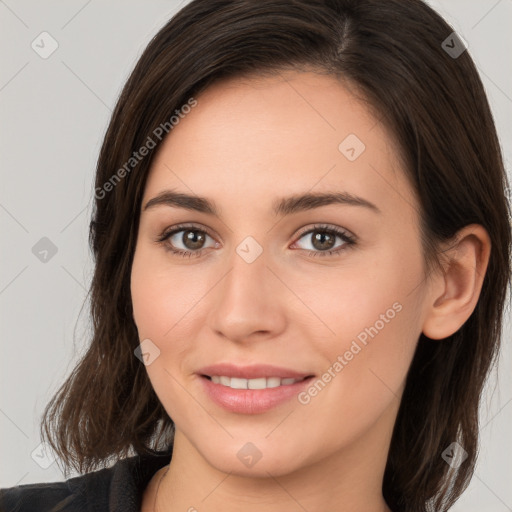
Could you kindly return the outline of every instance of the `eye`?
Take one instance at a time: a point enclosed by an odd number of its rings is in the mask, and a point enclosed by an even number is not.
[[[302,232],[299,239],[304,238],[309,241],[310,248],[305,248],[309,256],[326,256],[340,253],[356,243],[356,239],[354,235],[338,227],[323,225],[317,225]],[[336,238],[342,239],[342,243],[336,246]]]
[[[204,244],[207,238],[213,238],[204,230],[188,225],[177,225],[169,231],[165,231],[156,241],[163,244],[166,250],[178,255],[185,257],[196,256],[200,256],[204,249]],[[179,245],[184,246],[184,250],[180,248]],[[216,243],[212,244],[215,248]]]
[[[164,245],[165,249],[176,255],[184,257],[199,257],[205,249],[204,245],[208,237],[214,241],[212,247],[217,247],[218,245],[210,234],[205,229],[201,229],[193,225],[178,225],[164,232],[157,238],[156,242]],[[309,237],[311,248],[305,248],[309,256],[327,256],[337,254],[356,244],[356,237],[350,233],[338,227],[325,225],[316,225],[311,228],[302,231],[299,238],[300,239]],[[336,245],[336,238],[340,239],[343,243]]]

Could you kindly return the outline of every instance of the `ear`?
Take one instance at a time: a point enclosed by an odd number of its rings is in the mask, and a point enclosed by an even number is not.
[[[433,277],[427,304],[427,311],[422,330],[425,336],[432,339],[443,339],[453,334],[463,325],[475,309],[481,290],[483,281],[488,265],[491,248],[490,238],[485,228],[478,224],[471,224],[461,229],[443,252],[445,259],[443,263],[444,272]]]

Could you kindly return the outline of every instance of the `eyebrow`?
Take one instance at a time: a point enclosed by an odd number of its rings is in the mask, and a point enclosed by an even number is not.
[[[338,204],[363,207],[367,208],[376,213],[381,213],[381,211],[376,205],[365,199],[346,192],[333,192],[331,193],[306,193],[280,198],[273,202],[272,211],[274,215],[290,215],[298,212],[305,211],[333,204]],[[143,211],[159,206],[165,206],[182,208],[215,216],[220,218],[220,211],[214,202],[204,197],[197,196],[171,190],[164,190],[147,202],[143,209]]]

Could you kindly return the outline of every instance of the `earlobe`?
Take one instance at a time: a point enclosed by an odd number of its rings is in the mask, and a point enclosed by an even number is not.
[[[471,224],[460,230],[443,253],[445,259],[444,272],[433,278],[427,305],[428,309],[423,326],[423,334],[429,338],[438,340],[443,339],[455,333],[468,319],[476,307],[489,261],[491,246],[489,235],[483,226],[476,224]]]

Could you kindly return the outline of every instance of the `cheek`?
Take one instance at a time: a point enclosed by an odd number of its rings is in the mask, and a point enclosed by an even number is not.
[[[203,286],[201,280],[192,278],[188,266],[170,266],[166,261],[166,255],[162,249],[162,254],[142,248],[135,255],[132,268],[131,279],[131,292],[133,307],[133,316],[141,337],[150,338],[162,341],[172,338],[174,332],[186,326],[191,310],[204,294]]]
[[[140,246],[135,253],[131,275],[131,292],[133,308],[133,317],[138,330],[140,343],[148,338],[158,349],[159,353],[146,368],[152,387],[169,415],[175,420],[181,421],[180,413],[185,407],[182,387],[174,377],[181,381],[180,369],[182,362],[187,360],[187,354],[193,350],[194,333],[187,331],[198,325],[193,320],[193,306],[202,295],[200,281],[190,278],[190,271],[185,268],[170,267],[164,256],[158,254],[154,251]]]
[[[412,315],[420,303],[416,301],[414,291],[417,286],[416,292],[421,289],[422,275],[420,254],[409,254],[406,258],[391,245],[378,252],[356,259],[348,265],[341,264],[339,268],[332,267],[321,269],[315,272],[303,272],[298,280],[296,275],[288,275],[288,280],[294,283],[294,290],[308,308],[305,314],[313,320],[317,330],[308,334],[311,341],[322,339],[321,345],[330,347],[331,352],[346,349],[352,340],[358,337],[364,343],[365,339],[370,339],[370,332],[375,333],[374,325],[380,334],[397,328],[398,324],[418,321],[414,316],[406,317],[408,313],[397,311],[406,309]],[[385,337],[379,335],[375,339]]]
[[[311,341],[316,339],[316,351],[321,352],[327,363],[321,379],[326,385],[318,382],[318,395],[326,393],[324,398],[315,399],[319,405],[324,399],[331,404],[342,403],[354,417],[376,414],[400,394],[421,331],[420,310],[422,287],[422,262],[420,253],[410,254],[404,261],[404,255],[390,249],[366,264],[351,271],[344,270],[337,276],[330,268],[324,279],[308,282],[302,280],[300,291],[322,322],[322,330],[309,333]],[[317,332],[328,333],[320,338]],[[361,409],[362,402],[368,406]]]
[[[415,308],[410,308],[401,300],[391,304],[386,300],[361,305],[364,313],[357,313],[355,308],[353,317],[347,316],[344,321],[341,312],[334,326],[337,336],[322,348],[324,358],[327,362],[323,370],[299,398],[299,402],[303,407],[304,420],[313,431],[322,430],[326,435],[327,444],[333,442],[339,447],[346,446],[368,431],[384,415],[398,408],[405,380],[414,352],[417,336],[412,332],[411,325],[416,320]]]
[[[169,261],[170,257],[165,252],[141,246],[135,254],[131,274],[131,290],[134,320],[137,327],[140,341],[148,339],[157,347],[153,349],[158,355],[146,368],[154,390],[170,416],[179,418],[181,398],[187,399],[187,395],[183,395],[183,387],[191,377],[190,372],[193,367],[191,363],[197,350],[197,342],[200,338],[200,331],[205,325],[197,316],[203,314],[207,305],[207,294],[212,285],[206,275],[201,276],[188,265],[178,265]]]

